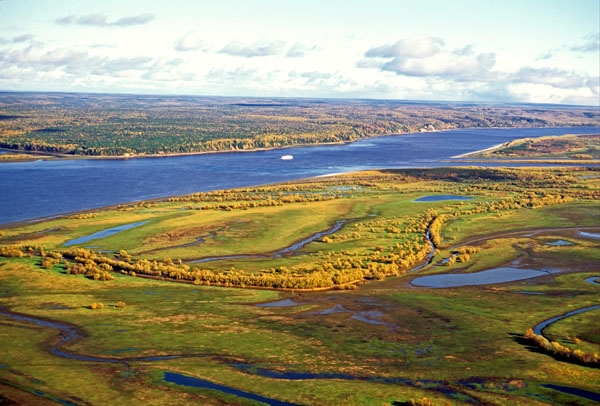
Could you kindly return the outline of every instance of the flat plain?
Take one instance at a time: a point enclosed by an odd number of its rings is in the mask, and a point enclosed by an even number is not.
[[[210,192],[137,203],[4,228],[1,235],[0,286],[2,367],[0,377],[3,399],[19,403],[122,404],[134,399],[150,404],[364,404],[594,404],[598,395],[599,311],[594,309],[556,322],[542,332],[556,352],[538,345],[525,333],[539,322],[565,313],[598,305],[600,246],[598,169],[593,167],[495,168],[450,168],[369,171],[252,188]],[[445,274],[477,274],[481,271],[506,268],[539,271],[537,277],[443,288],[412,285],[415,278]]]

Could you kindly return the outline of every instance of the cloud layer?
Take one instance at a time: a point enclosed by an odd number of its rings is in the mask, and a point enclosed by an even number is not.
[[[103,14],[91,14],[80,16],[69,15],[55,20],[56,23],[63,25],[76,25],[100,27],[127,27],[146,24],[155,19],[154,14],[145,13],[140,15],[122,17],[113,21],[109,21],[107,16]]]
[[[477,36],[459,36],[429,27],[431,34],[411,35],[404,25],[397,25],[398,30],[382,29],[374,36],[366,27],[349,24],[339,25],[326,32],[311,20],[301,21],[300,29],[287,31],[288,20],[267,25],[252,21],[231,9],[215,22],[190,16],[185,24],[174,24],[155,9],[150,12],[131,12],[132,8],[120,14],[93,13],[88,6],[73,14],[58,11],[46,19],[43,29],[16,27],[7,28],[0,37],[0,89],[42,90],[46,88],[83,91],[128,91],[209,94],[219,94],[417,99],[531,101],[566,103],[599,104],[600,80],[597,73],[600,50],[600,33],[572,36],[569,42],[543,42],[553,46],[540,46],[519,54],[515,50],[521,45],[500,39],[496,42],[483,41]],[[181,18],[182,14],[170,9],[168,15]],[[211,7],[201,7],[196,10],[207,11]],[[326,19],[328,27],[336,22]]]
[[[502,71],[496,67],[497,54],[493,52],[475,53],[473,44],[453,50],[447,48],[443,40],[428,36],[420,36],[400,40],[390,45],[382,45],[370,48],[364,54],[364,58],[357,62],[357,67],[377,69],[383,72],[391,72],[399,76],[422,78],[462,87],[466,84],[484,89],[491,89],[495,92],[502,88],[504,97],[508,94],[510,88],[525,85],[538,85],[560,90],[587,90],[592,94],[598,95],[598,81],[586,74],[572,70],[544,67],[523,66],[516,70]],[[572,52],[589,52],[597,49],[597,36],[586,37],[586,43],[569,48]],[[473,91],[474,95],[481,94],[480,91]]]
[[[284,46],[284,41],[262,41],[249,44],[244,44],[238,41],[234,41],[229,43],[219,50],[218,52],[224,54],[249,58],[259,57],[274,56],[280,54]]]

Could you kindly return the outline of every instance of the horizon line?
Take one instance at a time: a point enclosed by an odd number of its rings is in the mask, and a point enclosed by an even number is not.
[[[285,99],[292,100],[296,99],[309,100],[327,100],[370,101],[399,102],[415,104],[422,103],[433,104],[431,103],[450,104],[476,104],[499,105],[527,105],[576,107],[585,108],[600,108],[600,99],[598,105],[590,104],[572,104],[541,102],[521,101],[498,101],[488,100],[474,101],[476,100],[414,99],[382,98],[372,97],[353,97],[319,96],[266,96],[222,95],[174,93],[145,93],[125,92],[113,91],[115,92],[89,91],[45,90],[8,90],[0,89],[0,94],[11,93],[19,93],[24,94],[28,93],[47,94],[84,95],[113,96],[134,96],[157,97],[174,97],[239,99],[278,100]]]

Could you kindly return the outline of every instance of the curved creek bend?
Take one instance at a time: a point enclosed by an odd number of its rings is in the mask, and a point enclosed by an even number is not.
[[[0,307],[0,315],[15,320],[57,330],[59,331],[59,339],[57,343],[49,347],[49,352],[59,357],[80,361],[129,365],[135,362],[148,362],[172,359],[182,357],[206,357],[212,354],[173,355],[142,357],[105,357],[71,353],[63,348],[71,342],[85,337],[78,327],[29,315],[16,313]],[[431,278],[440,277],[448,278],[448,274],[424,276],[413,279],[412,285],[438,288],[501,283],[547,275],[554,272],[543,270],[538,271],[509,268],[498,268],[471,274],[454,274],[450,276],[483,278],[477,283],[469,282],[459,284],[444,282],[440,285],[432,286],[427,283]],[[246,364],[230,364],[230,366],[243,372],[275,379],[342,379],[392,383],[418,387],[425,383],[402,378],[363,377],[346,374],[322,373],[279,372]],[[178,385],[211,389],[276,406],[287,406],[292,404],[201,379],[165,370],[163,379],[166,382]],[[339,220],[332,228],[312,235],[276,252],[272,256],[292,255],[310,242],[339,230],[349,220]],[[600,304],[572,311],[546,320],[535,326],[534,333],[541,334],[542,330],[553,323],[576,314],[599,309]],[[436,386],[450,396],[467,396],[447,387],[447,383],[427,380],[427,384]],[[413,272],[431,263],[434,249],[428,230],[426,237],[431,247],[430,255],[419,265],[409,272]],[[376,315],[367,314],[360,320],[371,324],[379,324]],[[270,306],[293,306],[303,304],[291,301],[273,302]],[[519,275],[518,277],[501,278],[491,277],[490,271],[494,274],[501,273]],[[234,256],[203,258],[197,262],[234,258]],[[585,279],[589,283],[598,285],[600,278],[596,276]],[[122,226],[110,230],[117,232],[127,229]],[[561,390],[557,385],[549,385],[552,389]],[[574,391],[577,396],[587,397],[586,393],[577,395]],[[241,258],[250,256],[235,256]],[[261,304],[262,307],[270,304]],[[133,226],[143,225],[137,223]]]
[[[0,315],[18,321],[29,323],[59,331],[59,338],[58,342],[49,347],[49,352],[59,357],[79,361],[122,364],[127,366],[131,363],[138,362],[148,362],[185,357],[202,357],[209,356],[209,354],[152,356],[148,357],[125,357],[121,358],[96,356],[71,353],[64,349],[67,344],[84,337],[80,329],[73,325],[10,311],[0,306]],[[333,379],[360,380],[398,384],[418,387],[424,383],[403,378],[361,377],[348,374],[326,373],[315,373],[279,372],[263,368],[257,368],[249,364],[233,363],[231,366],[245,373],[254,374],[275,379],[286,379],[290,380],[299,379]],[[293,404],[266,397],[198,378],[168,371],[164,371],[164,382],[185,386],[211,389],[248,399],[255,400],[274,406],[288,406]],[[575,310],[546,320],[536,325],[533,332],[540,335],[544,329],[553,323],[576,314],[599,309],[600,305],[596,305]],[[547,387],[557,390],[568,389],[567,393],[597,401],[596,394],[574,388],[565,388],[549,384]],[[466,396],[447,387],[447,382],[427,381],[429,385],[435,384],[442,391],[451,396]],[[258,306],[293,306],[302,304],[294,301],[289,300],[262,304]],[[598,277],[591,277],[586,279],[587,283],[596,284]],[[40,391],[39,396],[46,397],[44,393]],[[363,320],[369,324],[371,320]]]

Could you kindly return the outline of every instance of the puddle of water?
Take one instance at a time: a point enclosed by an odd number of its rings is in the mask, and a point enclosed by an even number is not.
[[[290,307],[299,305],[300,304],[296,302],[291,299],[283,299],[285,300],[280,300],[275,302],[271,302],[258,304],[255,306],[262,307]]]
[[[547,242],[546,245],[555,246],[566,246],[573,245],[573,243],[568,241],[562,240],[555,240],[557,241]]]
[[[433,288],[443,288],[469,286],[474,286],[503,283],[533,278],[547,275],[551,272],[546,271],[514,268],[508,267],[504,267],[466,274],[445,274],[431,275],[419,277],[412,280],[411,284],[417,286]]]
[[[600,239],[600,233],[595,233],[585,232],[581,231],[580,233],[579,231],[579,235],[586,237],[592,238],[595,239]]]
[[[384,325],[388,323],[386,323],[376,319],[384,315],[379,311],[366,311],[364,312],[359,312],[351,316],[351,318],[357,320],[368,323],[368,324],[379,325]]]
[[[351,313],[350,318],[356,320],[364,322],[369,324],[376,325],[387,325],[388,323],[378,320],[377,319],[383,316],[382,312],[376,310],[359,312],[355,312],[351,310],[345,308],[341,305],[337,304],[334,307],[320,311],[318,314],[323,315],[327,315],[339,313]]]
[[[320,315],[325,315],[338,313],[351,312],[351,311],[346,309],[341,305],[337,304],[339,305],[336,305],[332,308],[326,309],[319,312]]]
[[[80,244],[86,243],[93,240],[104,238],[111,236],[117,233],[131,229],[142,225],[148,223],[148,221],[142,221],[123,225],[99,231],[95,233],[85,236],[70,240],[64,243],[63,246],[67,247]]]
[[[450,200],[455,201],[469,200],[473,199],[473,198],[469,196],[453,195],[429,195],[431,196],[426,196],[418,198],[419,199],[414,200],[414,202],[433,202],[446,201]]]
[[[163,378],[165,382],[173,383],[178,385],[199,388],[210,389],[229,394],[248,399],[257,401],[274,406],[292,406],[294,404],[265,397],[252,393],[222,385],[198,378],[171,372],[165,372]]]

